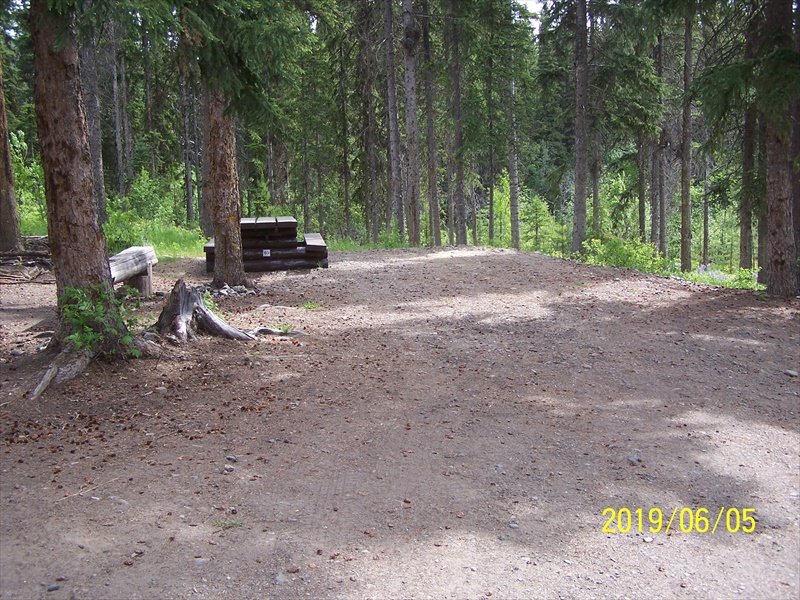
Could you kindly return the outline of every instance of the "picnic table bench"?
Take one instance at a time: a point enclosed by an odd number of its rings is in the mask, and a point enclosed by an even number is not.
[[[328,268],[328,253],[326,245],[320,233],[305,233],[302,241],[297,240],[297,220],[289,215],[277,217],[247,217],[241,219],[240,224],[242,239],[242,255],[245,272],[258,272],[297,269]],[[214,268],[215,250],[214,237],[204,245],[207,272],[212,272]]]
[[[109,257],[109,263],[113,284],[125,282],[138,290],[144,298],[152,296],[152,266],[158,262],[153,246],[133,246]]]

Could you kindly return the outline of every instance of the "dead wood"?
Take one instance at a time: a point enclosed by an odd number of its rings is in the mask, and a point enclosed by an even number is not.
[[[185,342],[194,338],[200,333],[235,340],[254,340],[255,336],[231,326],[207,308],[204,303],[200,292],[195,288],[189,288],[183,279],[178,279],[155,325],[155,329],[162,335],[172,335],[180,342]]]

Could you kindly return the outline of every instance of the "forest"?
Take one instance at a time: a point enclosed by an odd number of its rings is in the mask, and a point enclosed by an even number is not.
[[[798,262],[800,202],[800,1],[774,0],[0,0],[0,507],[0,595],[4,598],[242,598],[769,598],[798,600],[800,555],[800,310]],[[293,259],[292,270],[262,268],[274,255]]]
[[[47,234],[47,169],[36,111],[57,114],[60,97],[34,98],[35,70],[49,68],[35,59],[37,27],[77,57],[80,86],[75,97],[85,121],[73,135],[87,134],[93,202],[108,253],[147,241],[163,255],[198,254],[215,227],[215,201],[242,216],[295,214],[303,231],[320,231],[335,248],[464,245],[511,247],[743,287],[765,284],[770,292],[788,297],[797,294],[799,168],[800,8],[786,0],[765,2],[557,0],[540,4],[503,0],[311,0],[196,2],[32,2],[6,1],[3,9],[2,77],[4,102],[2,251],[15,248],[20,234]],[[215,277],[232,283],[242,275]],[[55,140],[71,133],[51,130]]]

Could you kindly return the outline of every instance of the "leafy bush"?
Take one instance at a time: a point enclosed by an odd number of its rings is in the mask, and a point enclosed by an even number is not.
[[[603,239],[591,239],[584,242],[584,254],[580,258],[586,263],[596,265],[624,267],[646,272],[662,274],[670,274],[673,269],[671,262],[666,259],[655,254],[651,245],[637,240],[624,240],[614,237]]]
[[[143,245],[145,241],[145,223],[132,211],[112,211],[109,215],[109,220],[103,227],[106,239],[106,243],[109,254],[115,254],[131,246],[136,246]]]
[[[77,350],[86,349],[107,356],[139,356],[139,350],[134,347],[132,330],[138,323],[123,299],[118,299],[113,291],[108,291],[99,285],[91,288],[66,288],[63,297],[63,317],[73,331],[65,340]],[[138,298],[138,291],[125,287],[125,295]]]

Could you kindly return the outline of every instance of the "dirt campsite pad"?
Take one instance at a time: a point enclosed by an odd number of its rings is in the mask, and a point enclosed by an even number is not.
[[[1,286],[0,323],[0,598],[481,598],[797,598],[800,591],[800,305],[749,292],[722,290],[616,269],[596,268],[531,254],[486,249],[349,252],[333,256],[327,271],[265,274],[253,279],[261,294],[222,299],[219,309],[237,327],[287,323],[306,335],[265,337],[241,343],[205,338],[183,347],[166,346],[162,358],[91,365],[85,375],[32,403],[23,396],[43,367],[36,351],[51,324],[54,285],[28,283]],[[178,276],[199,284],[208,280],[201,259],[158,265],[153,289],[167,293]],[[144,303],[144,321],[155,320],[163,299]]]

